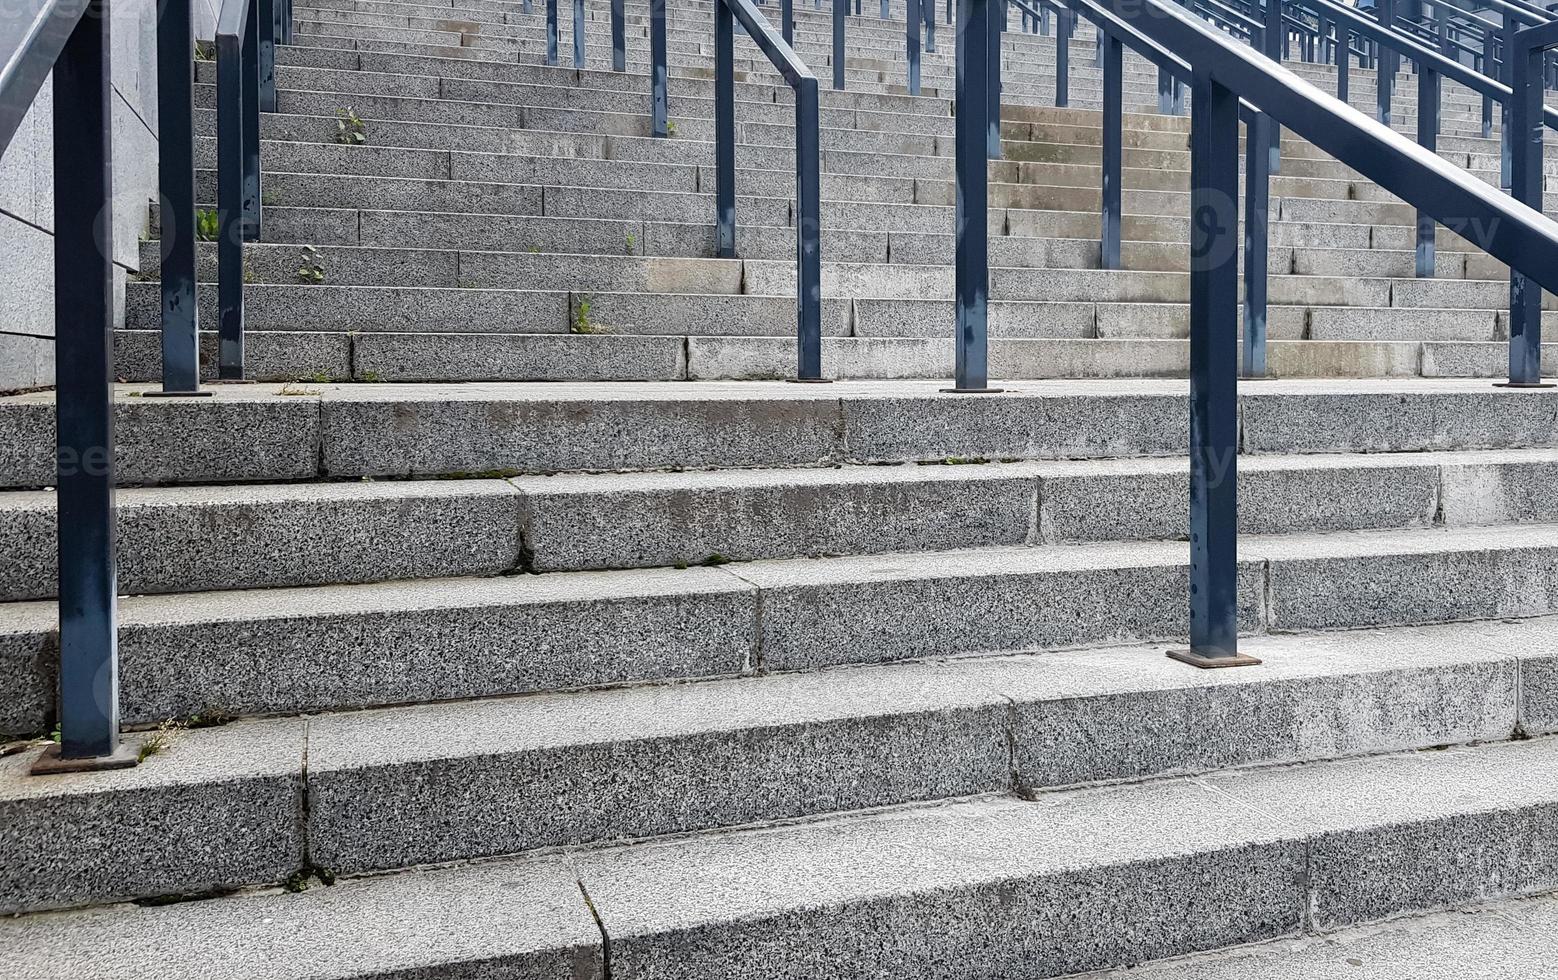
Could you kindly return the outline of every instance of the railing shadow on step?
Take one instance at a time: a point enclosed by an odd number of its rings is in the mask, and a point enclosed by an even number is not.
[[[817,78],[750,0],[714,0],[715,63],[716,254],[721,257],[736,257],[736,154],[734,60],[734,25],[736,20],[795,91],[795,134],[797,274],[797,380],[821,381],[820,170],[820,116]]]
[[[106,0],[40,0],[27,11],[0,20],[0,153],[7,147],[52,70],[55,373],[57,430],[56,491],[58,542],[59,675],[59,743],[44,754],[33,771],[45,772],[134,765],[135,757],[119,744],[115,558],[114,553],[114,451],[112,417],[113,351],[113,180],[109,19]]]
[[[1541,289],[1558,291],[1558,223],[1327,94],[1190,13],[1160,0],[1065,0],[1112,39],[1192,82],[1189,239],[1190,259],[1190,648],[1170,655],[1198,666],[1213,667],[1259,663],[1238,652],[1237,488],[1239,345],[1239,121],[1266,116],[1511,267],[1511,296],[1537,309],[1530,295]],[[978,84],[959,88],[957,182],[958,386],[985,384],[985,317],[989,272],[984,250],[985,222],[966,220],[986,211],[987,188],[981,140],[988,103]],[[988,52],[978,45],[996,0],[960,0],[959,60],[981,65]],[[1527,364],[1534,376],[1510,378],[1516,388],[1539,385],[1540,318],[1526,317],[1521,337],[1511,340],[1511,365]],[[1257,212],[1252,223],[1261,235],[1269,216]],[[976,80],[986,74],[978,69],[961,73]],[[1245,345],[1265,338],[1252,338],[1246,323]],[[1259,137],[1249,140],[1261,157]],[[1541,131],[1532,120],[1525,131]]]

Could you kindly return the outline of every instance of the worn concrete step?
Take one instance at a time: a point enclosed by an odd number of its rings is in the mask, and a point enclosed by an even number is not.
[[[940,393],[944,381],[845,381],[822,386],[761,382],[643,383],[216,386],[213,397],[194,400],[143,398],[144,387],[117,386],[118,478],[123,485],[411,476],[509,471],[513,473],[801,465],[970,458],[1082,458],[1182,455],[1187,448],[1184,381],[1011,381],[1002,395],[985,398]],[[1246,453],[1401,452],[1490,448],[1540,448],[1558,445],[1552,421],[1556,396],[1541,390],[1508,390],[1479,381],[1382,379],[1369,381],[1274,381],[1248,386],[1240,395],[1243,449]],[[0,397],[0,486],[16,488],[52,486],[57,472],[51,391]]]
[[[1041,794],[1030,800],[1002,796],[597,850],[371,877],[297,894],[254,894],[135,910],[115,909],[17,917],[0,924],[0,944],[38,980],[60,977],[176,978],[263,970],[279,960],[318,976],[352,978],[415,970],[427,977],[454,977],[495,963],[545,980],[630,976],[766,978],[813,978],[816,945],[852,951],[828,967],[839,980],[894,974],[941,980],[987,980],[1014,975],[1050,977],[1352,926],[1404,913],[1535,893],[1554,888],[1558,875],[1545,844],[1558,797],[1551,774],[1558,748],[1541,739],[1433,753],[1412,753]],[[386,922],[446,922],[427,943],[407,943]],[[186,954],[191,941],[209,950],[196,970]]]
[[[126,594],[210,591],[509,573],[697,565],[716,555],[732,561],[1083,541],[1180,539],[1189,534],[1182,502],[1187,469],[1183,461],[1146,459],[1094,462],[983,463],[539,477],[124,490],[118,498],[119,587]],[[1240,528],[1246,534],[1558,522],[1558,509],[1539,492],[1558,471],[1558,454],[1551,449],[1374,456],[1252,457],[1241,469]],[[43,491],[0,492],[0,538],[15,542],[8,567],[0,571],[0,601],[50,598],[55,588],[54,494]],[[776,513],[794,516],[780,524],[768,518]]]
[[[351,380],[364,382],[782,380],[794,374],[796,343],[781,337],[714,337],[706,335],[419,333],[401,330],[342,333],[319,331],[255,330],[246,339],[245,375],[252,381],[292,382],[300,394],[316,383]],[[1090,336],[1092,327],[1106,328],[1118,317],[1135,329],[1134,312],[1170,332],[1187,328],[1187,308],[1110,303],[1095,310],[1088,304],[997,304],[990,309],[997,324],[1014,319],[1022,321],[990,340],[990,365],[997,378],[1014,379],[1188,377],[1189,350],[1185,339],[1132,336]],[[1508,342],[1458,341],[1272,339],[1267,348],[1267,376],[1277,378],[1497,378],[1507,373]],[[823,339],[823,374],[832,379],[948,378],[954,367],[953,341],[944,337],[856,336]],[[117,374],[126,381],[155,382],[161,379],[161,334],[153,329],[114,332]],[[1297,337],[1306,318],[1320,309],[1271,307],[1272,320]],[[203,332],[201,354],[203,378],[216,379],[216,334]],[[1013,337],[1040,324],[1033,316],[1051,314],[1064,319],[1046,324],[1043,333],[1088,332],[1088,336]],[[857,326],[880,317],[875,302],[852,303]],[[941,316],[945,304],[916,304],[924,312]],[[776,333],[784,329],[783,309],[773,313]],[[763,304],[747,305],[747,312],[769,315]],[[629,297],[654,302],[651,294]]]
[[[1088,542],[1062,547],[998,546],[948,551],[760,561],[692,568],[570,573],[134,597],[121,603],[121,711],[127,723],[155,723],[161,719],[302,712],[505,695],[622,683],[894,662],[931,655],[972,654],[1181,639],[1187,632],[1188,546],[1181,542]],[[1248,633],[1358,628],[1558,613],[1558,530],[1552,524],[1344,532],[1243,538],[1238,579],[1241,630]],[[10,728],[38,730],[51,703],[53,603],[33,602],[0,605]]]

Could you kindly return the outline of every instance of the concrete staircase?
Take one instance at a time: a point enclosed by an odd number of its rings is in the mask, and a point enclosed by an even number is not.
[[[1162,656],[1187,632],[1186,391],[1184,362],[1184,119],[1129,115],[1130,272],[1096,270],[1096,72],[1078,67],[1072,110],[1045,108],[1051,40],[1008,35],[1007,150],[1000,177],[994,397],[941,394],[950,358],[951,129],[946,97],[900,95],[899,25],[851,19],[851,92],[825,101],[825,240],[831,386],[774,383],[794,359],[785,91],[743,53],[742,260],[709,259],[707,4],[673,9],[673,139],[647,139],[642,7],[630,6],[632,74],[541,67],[543,17],[501,0],[461,0],[443,11],[375,0],[307,0],[282,60],[282,113],[267,120],[267,243],[250,249],[250,346],[257,384],[217,386],[206,400],[154,400],[156,282],[130,284],[119,405],[122,717],[147,757],[131,771],[30,778],[38,743],[20,740],[0,760],[0,946],[7,978],[879,978],[1048,978],[1275,940],[1255,957],[1159,968],[1165,976],[1330,976],[1337,950],[1370,963],[1424,947],[1381,919],[1558,890],[1558,472],[1558,402],[1543,392],[1497,389],[1500,271],[1446,235],[1439,280],[1411,279],[1409,213],[1292,140],[1278,195],[1273,364],[1298,378],[1247,385],[1241,397],[1242,647],[1263,666],[1201,673]],[[53,396],[0,399],[0,732],[47,732],[54,688]],[[1506,902],[1456,927],[1551,947],[1548,904]],[[1443,151],[1493,180],[1497,161],[1468,97],[1447,120]],[[803,8],[800,52],[823,73],[826,22]],[[590,64],[607,64],[605,8],[591,8]],[[946,88],[951,32],[926,66],[927,91]],[[346,106],[365,124],[365,146],[332,141]],[[1127,88],[1145,108],[1154,77],[1136,64]]]

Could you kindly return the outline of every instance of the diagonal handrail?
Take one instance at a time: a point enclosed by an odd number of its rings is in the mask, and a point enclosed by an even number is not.
[[[795,125],[798,381],[821,381],[820,171],[820,110],[817,78],[750,0],[715,0],[716,252],[721,257],[737,256],[735,133],[734,25],[737,21],[794,90],[796,109]]]

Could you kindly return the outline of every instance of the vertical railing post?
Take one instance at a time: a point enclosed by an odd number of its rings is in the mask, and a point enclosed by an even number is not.
[[[241,380],[243,376],[244,351],[243,266],[245,167],[244,70],[241,41],[233,35],[219,33],[217,69],[218,236],[219,378],[226,380]]]
[[[780,0],[781,35],[786,44],[793,44],[793,0]]]
[[[834,0],[833,17],[833,41],[832,45],[833,89],[841,91],[845,89],[845,65],[846,61],[845,44],[845,30],[849,4],[849,0]]]
[[[880,5],[880,19],[885,20],[890,19],[890,0],[881,0]]]
[[[259,241],[262,235],[260,138],[259,115],[260,110],[259,95],[260,73],[258,0],[248,0],[243,51],[242,117],[243,123],[243,232],[245,241]]]
[[[1238,97],[1201,70],[1193,74],[1191,124],[1190,317],[1190,650],[1172,652],[1170,656],[1203,667],[1231,666],[1252,661],[1239,656],[1237,649],[1237,514],[1236,491],[1238,337],[1236,319],[1238,299]]]
[[[668,93],[668,65],[666,11],[666,0],[650,0],[652,119],[651,134],[657,137],[669,136]]]
[[[1283,17],[1283,0],[1265,0],[1262,34],[1262,51],[1268,58],[1279,63],[1282,61],[1287,32]],[[1270,139],[1268,169],[1269,173],[1279,173],[1281,168],[1280,151],[1281,128],[1273,121],[1270,127]]]
[[[584,0],[573,0],[573,22],[572,35],[573,61],[575,69],[583,69],[585,65],[585,11]]]
[[[989,278],[988,257],[988,130],[991,26],[998,12],[991,9],[998,0],[958,0],[956,36],[955,201],[955,298],[956,316],[954,392],[989,391],[987,339]]]
[[[53,70],[54,235],[56,396],[60,743],[39,760],[34,772],[135,765],[136,756],[119,745],[114,479],[112,322],[113,318],[112,164],[109,17],[106,0],[92,0],[71,34]]]
[[[1056,33],[1056,70],[1055,103],[1056,107],[1067,107],[1069,103],[1069,50],[1074,19],[1074,13],[1068,8],[1061,11],[1058,15]]]
[[[924,51],[932,53],[936,52],[936,45],[935,41],[936,35],[935,0],[922,0],[920,5],[924,22],[925,33],[924,34],[925,40]]]
[[[1543,139],[1544,135],[1542,74],[1545,50],[1534,47],[1518,48],[1515,43],[1516,34],[1505,38],[1504,54],[1512,92],[1508,107],[1506,134],[1512,151],[1510,162],[1510,192],[1516,199],[1538,211],[1542,211],[1544,194]],[[1512,267],[1510,271],[1509,370],[1507,386],[1515,387],[1547,387],[1541,383],[1541,314],[1542,288]]]
[[[1512,151],[1510,106],[1503,103],[1500,107],[1500,188],[1510,189],[1512,185]],[[1512,16],[1506,12],[1503,18],[1503,26],[1499,34],[1499,49],[1504,60],[1497,67],[1500,80],[1513,87],[1513,62],[1520,57],[1514,50],[1513,41],[1515,26]]]
[[[1396,67],[1395,52],[1381,44],[1375,66],[1376,76],[1376,120],[1388,127],[1392,125],[1392,100]],[[1393,0],[1377,0],[1376,11],[1377,17],[1381,24],[1388,28],[1394,23]]]
[[[1417,141],[1428,152],[1437,152],[1440,108],[1440,78],[1438,70],[1428,64],[1419,64],[1417,74]],[[1418,209],[1416,219],[1415,271],[1418,278],[1432,278],[1435,273],[1435,221],[1425,210]]]
[[[275,0],[253,0],[259,7],[257,17],[259,30],[257,42],[258,64],[258,110],[264,112],[276,112],[275,43]]]
[[[906,0],[906,48],[908,77],[907,81],[909,94],[914,97],[921,94],[922,77],[921,68],[921,0]]]
[[[193,117],[193,32],[190,0],[166,0],[158,6],[158,113],[160,136],[158,143],[160,208],[162,394],[171,396],[205,394],[199,390],[199,318],[196,297],[196,245]]]
[[[985,90],[988,108],[986,118],[987,150],[988,159],[1001,159],[1003,154],[1001,139],[1001,125],[1002,69],[1001,56],[1003,44],[1003,20],[1006,7],[1003,0],[986,0],[987,12],[985,18],[987,53],[985,64],[987,71]]]
[[[820,112],[818,87],[815,78],[800,79],[796,87],[797,244],[798,380],[817,381],[822,379],[821,361],[820,190]]]
[[[1495,36],[1492,26],[1487,24],[1484,28],[1483,39],[1482,72],[1490,77],[1496,78],[1496,63],[1494,54]],[[1493,102],[1491,95],[1484,94],[1482,98],[1481,131],[1482,138],[1487,139],[1492,136]]]
[[[626,72],[625,4],[625,0],[611,0],[610,10],[613,59],[613,70],[619,72]]]
[[[552,66],[559,65],[559,29],[558,0],[546,0],[546,29],[547,43],[546,64]]]
[[[1243,333],[1241,377],[1260,378],[1267,374],[1267,332],[1269,189],[1269,147],[1273,122],[1269,115],[1257,112],[1246,125],[1244,235],[1244,296],[1242,312]]]
[[[733,14],[723,0],[714,0],[715,66],[715,93],[716,253],[717,257],[728,258],[736,256],[735,179],[734,56]]]
[[[1099,28],[1099,35],[1103,42],[1101,164],[1101,268],[1118,269],[1121,265],[1121,249],[1123,126],[1123,55],[1121,40]]]
[[[1337,98],[1344,103],[1349,103],[1349,80],[1351,56],[1351,33],[1339,24],[1338,29],[1337,68]]]

